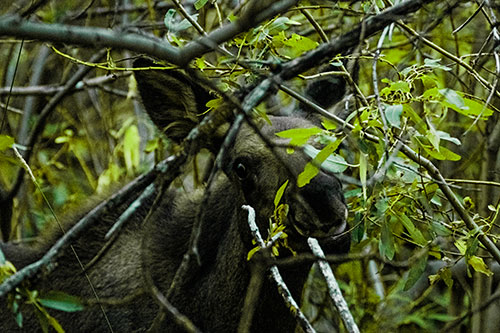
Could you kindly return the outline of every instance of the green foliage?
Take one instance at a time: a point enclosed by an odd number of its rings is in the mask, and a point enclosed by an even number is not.
[[[208,0],[197,0],[194,4],[195,9],[198,10],[199,10],[205,6],[208,2]]]
[[[7,150],[5,149],[11,148],[14,143],[14,139],[11,137],[7,135],[0,135],[0,151]]]
[[[288,180],[280,186],[280,187],[276,193],[274,201],[274,208],[273,215],[269,219],[269,227],[267,231],[267,238],[265,241],[266,244],[271,244],[271,251],[274,256],[278,257],[280,248],[287,248],[292,253],[296,253],[288,244],[288,236],[285,231],[286,226],[285,222],[289,209],[288,203],[280,203],[288,184]],[[250,250],[247,256],[247,260],[250,260],[255,253],[261,250],[261,246],[259,245]]]
[[[78,297],[72,296],[62,292],[55,291],[51,291],[39,299],[40,304],[45,307],[67,312],[73,312],[80,311],[84,309],[84,307],[82,303]]]
[[[477,230],[469,230],[423,165],[409,158],[401,148],[402,143],[434,163],[446,179],[455,179],[453,190],[481,231],[496,240],[494,223],[499,214],[498,192],[488,185],[465,184],[460,181],[500,181],[492,161],[487,166],[488,144],[499,117],[497,96],[481,83],[479,77],[490,83],[495,83],[496,64],[487,40],[490,31],[487,10],[468,21],[478,7],[473,1],[461,1],[450,20],[447,2],[437,2],[426,5],[427,16],[419,12],[402,21],[414,29],[420,29],[418,39],[398,25],[391,26],[383,41],[380,33],[364,36],[352,55],[341,54],[329,60],[337,73],[322,73],[323,77],[349,77],[349,92],[354,92],[345,120],[353,128],[329,119],[322,119],[322,127],[288,130],[277,134],[288,144],[288,153],[301,149],[311,158],[297,180],[298,186],[305,186],[322,169],[328,172],[342,173],[349,210],[353,253],[366,253],[369,260],[356,260],[338,265],[336,275],[362,332],[397,331],[437,331],[454,318],[449,316],[451,286],[456,283],[451,269],[462,257],[468,263],[468,273],[492,274],[480,243]],[[148,122],[134,114],[132,99],[137,93],[133,82],[116,71],[96,70],[95,75],[116,74],[116,81],[66,97],[49,119],[33,150],[30,166],[43,193],[26,183],[26,195],[15,199],[16,211],[13,218],[13,238],[20,239],[36,236],[53,218],[41,195],[47,196],[59,215],[79,206],[93,194],[106,194],[112,185],[133,177],[163,158],[165,148],[172,154],[176,149],[165,140],[152,135]],[[301,10],[293,9],[258,25],[220,45],[225,52],[210,52],[198,58],[189,65],[201,71],[229,95],[275,74],[281,64],[322,46],[320,34]],[[360,22],[386,8],[388,0],[330,2],[319,5],[299,2],[298,9],[307,10],[330,40],[350,31]],[[153,29],[154,33],[175,47],[182,47],[200,35],[176,9],[156,10],[152,1],[146,1],[147,8],[130,12],[130,19]],[[118,21],[112,16],[100,16],[94,13],[77,18],[84,11],[80,2],[52,1],[38,9],[35,16],[44,22],[66,22],[70,16],[72,24],[109,28]],[[21,130],[21,115],[7,112],[6,126],[0,135],[0,187],[9,189],[13,186],[19,165],[10,148],[19,141],[16,136]],[[193,7],[198,11],[192,17],[209,33],[229,21],[235,21],[241,13],[228,5],[229,1],[196,0]],[[78,301],[62,295],[41,295],[26,291],[12,296],[11,304],[18,322],[22,322],[21,305],[28,302],[37,308],[79,309]],[[283,223],[289,207],[282,200],[287,187],[285,183],[276,194],[273,214],[270,218],[267,241],[278,237],[271,250],[277,255],[286,242]],[[30,42],[21,53],[15,85],[29,86],[34,64],[32,56],[41,51],[42,43]],[[59,85],[74,71],[74,63],[53,53],[46,64],[47,83]],[[272,101],[259,104],[252,116],[265,118],[277,105],[287,110],[296,108],[297,102],[280,91]],[[6,43],[0,54],[3,60],[3,82],[10,82],[19,45]],[[319,71],[314,69],[285,84],[301,92]],[[107,61],[115,69],[132,55],[110,50]],[[61,50],[77,59],[88,59],[91,51],[67,46]],[[58,327],[45,310],[37,310],[45,329]],[[1,276],[9,276],[14,270],[0,253]],[[10,106],[23,110],[25,97],[16,95]],[[209,113],[223,103],[223,98],[216,98],[206,105]],[[379,277],[385,293],[380,296],[372,279]],[[332,311],[317,309],[317,317],[328,313],[327,321],[332,323]],[[40,117],[36,112],[28,119],[30,130]],[[424,270],[437,262],[443,265],[436,272]],[[378,60],[373,57],[378,45],[383,45]],[[359,69],[358,79],[351,71],[353,62]],[[463,304],[471,303],[469,294],[463,293]],[[420,42],[423,36],[440,48]],[[468,22],[461,30],[453,32],[462,22]],[[474,73],[458,62],[471,65]],[[378,271],[369,270],[370,260]],[[420,290],[423,280],[431,283]],[[140,0],[133,5],[145,5]],[[258,246],[247,257],[258,251]]]
[[[297,178],[297,184],[300,188],[306,185],[319,173],[320,168],[326,171],[334,173],[340,173],[346,170],[349,165],[342,156],[334,153],[339,146],[342,140],[335,137],[335,134],[327,130],[322,130],[313,126],[312,128],[299,128],[286,130],[275,134],[279,137],[289,139],[289,146],[302,146],[304,151],[312,160],[306,164],[304,171],[299,174]],[[306,143],[313,139],[320,142],[325,142],[326,146],[319,150]],[[293,154],[293,149],[289,147],[288,152]]]
[[[52,327],[56,332],[61,333],[65,332],[57,320],[49,314],[46,308],[50,308],[62,311],[69,312],[82,311],[84,307],[79,298],[67,294],[62,292],[52,291],[40,296],[38,291],[29,289],[24,282],[20,287],[16,288],[16,290],[8,295],[8,303],[19,327],[23,328],[23,319],[22,308],[23,304],[32,307],[40,323],[43,332],[49,332],[49,327]],[[0,283],[10,276],[16,273],[16,269],[12,263],[6,260],[0,249]]]

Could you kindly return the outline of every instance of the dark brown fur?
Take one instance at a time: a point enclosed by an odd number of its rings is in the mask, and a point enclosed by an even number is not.
[[[349,235],[336,240],[332,236],[345,229],[346,210],[340,182],[333,176],[322,172],[305,187],[298,190],[293,184],[293,178],[249,126],[244,124],[227,156],[223,172],[218,173],[202,215],[202,227],[199,247],[201,266],[193,265],[188,278],[176,289],[170,301],[204,332],[235,332],[238,325],[250,275],[250,263],[246,260],[248,251],[253,247],[247,221],[247,213],[240,208],[246,203],[256,208],[258,223],[262,232],[266,230],[274,206],[273,201],[277,189],[289,178],[290,183],[283,199],[290,205],[289,224],[290,245],[299,251],[306,250],[304,235],[317,235],[328,252],[345,252],[349,245]],[[154,281],[162,292],[166,292],[188,246],[191,229],[203,197],[203,190],[180,194],[176,189],[168,189],[147,225],[143,226],[142,222],[152,203],[148,202],[137,211],[108,252],[87,272],[100,298],[118,300],[137,295],[132,301],[112,306],[104,306],[115,332],[145,331],[151,324],[158,311],[158,307],[149,293],[139,294],[145,287],[143,266],[149,267]],[[210,95],[180,72],[147,71],[136,74],[140,93],[147,110],[156,125],[174,140],[179,141],[200,121],[197,115]],[[295,323],[272,282],[265,280],[252,325],[252,332],[293,332]],[[58,261],[58,266],[49,276],[37,279],[31,287],[40,291],[59,290],[91,300],[93,295],[72,254],[68,251]],[[68,332],[107,332],[108,328],[98,307],[91,306],[81,312],[67,313],[49,310]],[[83,263],[88,263],[104,244],[104,235],[121,213],[136,198],[129,198],[128,202],[115,212],[104,217],[102,221],[79,239],[74,246]],[[31,305],[23,305],[24,329],[18,328],[10,311],[6,309],[5,301],[0,301],[0,332],[32,332],[40,330],[38,321],[31,312]],[[19,268],[41,256],[53,242],[49,241],[30,249],[22,249],[10,244],[0,244],[7,257]],[[263,124],[261,132],[273,141],[278,141],[275,132],[297,127],[312,127],[312,123],[301,118],[287,117],[271,117],[272,125]],[[308,271],[306,266],[281,271],[294,296],[298,299]],[[275,148],[275,153],[291,166],[293,174],[297,175],[303,168],[307,160],[298,152],[287,154],[283,148]],[[164,332],[175,332],[180,330],[171,320],[164,320],[160,329]],[[243,164],[248,175],[242,180],[235,171],[239,164]],[[299,204],[299,195],[307,203]],[[315,220],[321,228],[313,226]],[[145,66],[144,60],[137,66]],[[140,255],[143,247],[145,256]]]

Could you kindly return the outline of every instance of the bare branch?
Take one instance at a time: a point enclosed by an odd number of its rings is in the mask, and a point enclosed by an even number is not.
[[[179,63],[179,51],[170,45],[138,35],[125,33],[115,30],[87,27],[82,27],[58,24],[51,24],[37,23],[25,20],[17,16],[4,16],[0,18],[0,35],[35,39],[57,43],[64,43],[73,44],[95,48],[108,47],[113,47],[119,49],[127,49],[133,51],[149,54],[174,63]]]
[[[285,302],[288,307],[297,320],[302,329],[306,332],[315,332],[314,328],[311,325],[305,316],[300,309],[298,305],[292,296],[288,288],[282,278],[277,267],[274,265],[270,267],[271,275],[273,279],[276,283],[279,291]],[[264,249],[268,246],[264,241],[261,235],[258,227],[255,220],[255,210],[251,206],[245,205],[241,207],[248,212],[248,222],[250,230],[255,239],[260,247]]]
[[[317,240],[313,238],[308,238],[308,243],[314,255],[316,255],[319,259],[323,259],[318,261],[321,271],[327,283],[329,293],[332,300],[334,304],[337,309],[347,331],[354,333],[358,333],[360,332],[350,312],[347,304],[345,300],[342,295],[340,288],[336,280],[332,270],[328,263],[323,260],[325,257],[324,253],[319,244]]]
[[[0,96],[12,95],[13,96],[49,96],[54,95],[59,92],[65,89],[65,86],[57,85],[31,85],[27,87],[13,87],[11,92],[8,88],[0,88]],[[88,79],[84,79],[78,82],[72,87],[71,92],[81,91],[89,87],[99,87],[107,83],[112,83],[118,79],[124,77],[130,76],[131,72],[124,72],[111,75],[106,75],[92,78]]]

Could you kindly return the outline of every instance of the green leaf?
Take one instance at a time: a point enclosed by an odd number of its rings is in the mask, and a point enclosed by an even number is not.
[[[442,104],[453,109],[454,110],[458,112],[467,114],[469,109],[469,107],[465,105],[465,102],[463,98],[454,90],[447,88],[443,88],[445,89],[440,89],[439,92],[444,98],[444,102],[442,102]]]
[[[292,57],[296,57],[308,51],[316,48],[319,44],[315,41],[306,37],[293,33],[291,37],[286,37],[285,32],[281,31],[278,35],[273,36],[273,44],[276,48],[280,48],[280,52],[286,56]]]
[[[447,71],[449,71],[452,69],[444,65],[440,64],[441,59],[435,59],[425,58],[424,61],[425,66],[435,69],[439,69]]]
[[[139,165],[140,161],[140,138],[137,126],[132,124],[125,132],[123,147],[124,158],[126,167],[128,173],[133,174]]]
[[[216,109],[222,105],[224,101],[222,97],[220,97],[213,99],[209,100],[206,104],[206,106],[208,109],[207,111],[202,114],[202,115],[212,110]]]
[[[17,312],[15,318],[17,324],[21,329],[23,326],[23,316],[21,312],[19,312],[21,311]]]
[[[164,18],[164,23],[165,27],[169,30],[169,32],[174,34],[180,31],[185,30],[190,27],[191,27],[191,23],[186,19],[184,19],[180,22],[176,22],[175,15],[176,17],[176,10],[174,9],[169,9],[165,15]],[[196,20],[199,14],[190,15],[193,20]]]
[[[334,141],[330,141],[321,151],[317,149],[310,145],[304,145],[304,153],[313,159],[315,165],[320,165],[323,170],[334,173],[340,173],[345,171],[349,165],[342,156],[332,153],[337,149],[341,142],[341,140],[336,140]],[[331,153],[328,155],[329,151]]]
[[[209,0],[197,0],[196,2],[195,0],[194,6],[196,10],[200,10],[201,8],[205,6],[208,1]]]
[[[454,281],[452,275],[451,269],[447,267],[446,267],[441,270],[440,275],[442,279],[449,288],[451,288],[453,285]]]
[[[426,132],[425,123],[421,117],[414,111],[412,107],[407,104],[406,103],[403,107],[405,115],[406,116],[413,121],[418,132],[422,133]]]
[[[443,96],[439,93],[439,89],[436,87],[432,87],[424,92],[422,96],[424,99],[429,100],[434,100],[438,99]]]
[[[442,160],[457,161],[461,159],[461,156],[444,147],[440,146],[440,151],[438,152],[428,148],[424,147],[427,153],[428,152],[430,156],[439,160]]]
[[[390,90],[395,91],[399,91],[405,93],[409,93],[410,91],[410,86],[408,82],[399,80],[401,81],[398,81],[391,83],[390,88]]]
[[[434,76],[424,75],[423,74],[420,78],[423,84],[425,89],[428,89],[437,87],[438,81]]]
[[[444,160],[457,161],[461,159],[461,156],[442,146],[439,146],[439,151],[435,150],[433,146],[429,144],[429,134],[425,137],[417,135],[413,137],[415,140],[425,151],[428,154],[433,158],[440,160]]]
[[[385,108],[384,113],[387,120],[389,124],[393,127],[400,128],[401,120],[401,115],[403,111],[403,106],[399,104],[397,105],[385,105]]]
[[[154,151],[160,147],[161,146],[160,141],[160,140],[162,140],[157,137],[153,138],[155,139],[148,140],[144,149],[144,150],[146,153],[150,153]]]
[[[446,237],[451,236],[452,233],[447,227],[440,223],[436,221],[432,221],[430,225],[433,232],[436,233],[437,236]]]
[[[261,248],[260,246],[257,246],[255,247],[248,252],[247,257],[247,261],[250,261],[254,254],[258,252]]]
[[[2,151],[11,148],[14,143],[15,142],[13,138],[7,135],[0,135],[0,151]]]
[[[201,57],[197,58],[196,57],[195,64],[196,62],[196,67],[202,71],[203,71],[207,66],[203,58]]]
[[[412,265],[407,278],[405,285],[403,289],[405,291],[409,290],[415,284],[425,271],[427,263],[427,259],[428,257],[426,253],[425,255],[423,255]]]
[[[461,143],[459,139],[452,137],[451,136],[449,133],[437,130],[436,132],[440,139],[443,140],[451,142],[457,145],[461,145]]]
[[[176,31],[180,31],[185,30],[192,26],[190,21],[186,19],[183,19],[182,21],[178,23],[176,27]],[[191,19],[195,21],[197,20],[198,14],[197,14],[190,15]]]
[[[487,266],[484,262],[483,259],[477,256],[473,255],[468,260],[468,264],[472,266],[476,272],[479,272],[489,276],[493,275],[493,273]]]
[[[326,171],[333,173],[341,173],[345,171],[349,165],[341,155],[332,153],[321,165],[321,168]]]
[[[359,155],[359,175],[362,186],[364,200],[366,201],[367,197],[366,188],[367,173],[368,165],[367,154],[362,152]]]
[[[386,258],[391,261],[394,257],[395,252],[395,248],[393,236],[391,230],[388,225],[387,221],[382,224],[381,231],[381,235],[379,243],[379,252],[381,256]]]
[[[324,119],[322,122],[322,126],[327,130],[332,131],[336,129],[337,128],[337,124],[334,122],[328,119]]]
[[[298,187],[302,187],[308,184],[312,178],[314,178],[319,172],[319,168],[311,162],[308,162],[305,167],[303,171],[298,175],[297,180],[297,185]]]
[[[477,102],[477,101],[464,97],[464,103],[466,107],[468,107],[466,114],[467,115],[476,116],[474,117],[479,117],[482,119],[486,119],[494,113],[494,111],[486,106],[485,104]]]
[[[175,17],[176,13],[175,9],[171,8],[166,13],[164,17],[164,24],[167,29],[171,30],[175,25]]]
[[[428,118],[426,118],[428,125],[428,129],[426,136],[429,141],[432,145],[435,150],[439,152],[440,150],[440,137],[437,132],[432,123]]]
[[[404,214],[395,214],[404,226],[410,235],[410,236],[415,243],[419,245],[424,246],[427,244],[427,241],[419,229],[417,229],[410,218]]]
[[[290,25],[300,25],[300,23],[296,21],[294,21],[287,17],[278,17],[278,18],[271,22],[267,28],[270,35],[273,35],[281,31],[283,31],[288,29]]]
[[[279,188],[275,196],[274,203],[275,208],[277,208],[280,201],[283,195],[287,185],[288,185],[288,180],[286,180],[284,184]]]
[[[75,312],[83,310],[84,308],[83,304],[79,298],[60,291],[51,291],[46,294],[43,297],[39,298],[39,302],[45,307],[54,309],[66,312]]]
[[[457,239],[454,244],[459,251],[461,255],[465,255],[467,249],[466,242],[462,239]]]
[[[105,171],[101,173],[98,179],[97,183],[96,192],[100,194],[105,193],[106,190],[108,190],[110,185],[117,182],[122,177],[124,173],[124,169],[112,162]]]
[[[47,319],[49,323],[56,331],[56,332],[61,333],[65,333],[65,331],[59,323],[55,318],[47,314]]]
[[[310,128],[296,128],[283,131],[276,133],[276,135],[282,138],[286,138],[291,139],[289,144],[295,146],[302,146],[308,141],[311,136],[316,135],[322,132],[321,128],[315,127]]]
[[[337,173],[345,171],[347,167],[347,162],[339,155],[333,153],[338,147],[341,141],[341,140],[332,141],[320,151],[309,145],[304,146],[304,152],[313,159],[312,161],[307,163],[303,172],[300,173],[297,178],[297,186],[302,187],[309,183],[311,179],[315,177],[319,172],[320,167],[330,172]]]

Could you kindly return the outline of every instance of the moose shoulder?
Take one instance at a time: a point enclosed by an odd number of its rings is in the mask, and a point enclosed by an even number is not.
[[[145,267],[150,272],[153,282],[165,295],[188,247],[192,227],[201,208],[201,229],[199,241],[199,264],[194,264],[186,279],[176,286],[169,300],[179,311],[191,319],[204,332],[233,332],[237,329],[251,273],[251,262],[247,261],[247,253],[254,247],[247,221],[247,213],[241,209],[241,205],[250,205],[256,209],[256,221],[262,231],[268,230],[269,218],[273,213],[275,193],[286,181],[290,180],[281,200],[290,206],[286,222],[289,246],[297,251],[306,251],[306,237],[311,236],[317,237],[328,252],[347,252],[349,245],[349,235],[338,236],[346,230],[347,209],[343,198],[341,182],[332,175],[321,171],[307,186],[299,188],[294,185],[294,179],[303,169],[308,160],[299,150],[290,155],[275,133],[292,128],[313,127],[313,123],[303,117],[277,116],[259,125],[260,131],[271,143],[279,143],[271,149],[249,125],[243,125],[227,152],[223,170],[218,172],[206,198],[204,189],[186,193],[171,189],[167,190],[146,224],[142,223],[152,204],[152,199],[144,203],[130,219],[115,242],[87,271],[97,295],[101,298],[108,322],[116,332],[144,331],[150,327],[159,310],[153,297],[145,291]],[[212,97],[202,87],[179,71],[138,71],[135,76],[144,105],[152,121],[174,141],[181,141],[199,122],[206,103]],[[95,295],[70,250],[58,259],[58,266],[50,275],[36,280],[32,288],[42,293],[51,290],[59,290],[91,301]],[[289,332],[294,331],[295,323],[273,284],[266,278],[255,310],[252,332]],[[84,266],[93,259],[105,243],[104,235],[120,215],[136,198],[132,197],[121,208],[107,215],[72,245]],[[72,332],[106,332],[108,325],[98,305],[89,305],[85,310],[77,312],[50,311],[63,327]],[[0,244],[7,258],[19,268],[40,257],[60,235],[53,233],[37,246],[28,249],[8,244]],[[6,311],[4,299],[1,303],[0,330],[6,332],[21,331],[31,332],[40,330],[40,325],[29,304],[23,304],[24,327],[19,329],[11,311]],[[293,295],[298,299],[308,272],[306,267],[283,269],[282,274]],[[160,331],[171,332],[180,330],[172,320],[163,320]],[[207,142],[207,148],[216,153],[218,139]],[[136,67],[150,66],[147,60],[136,60]],[[227,126],[222,126],[216,133],[222,139]]]

